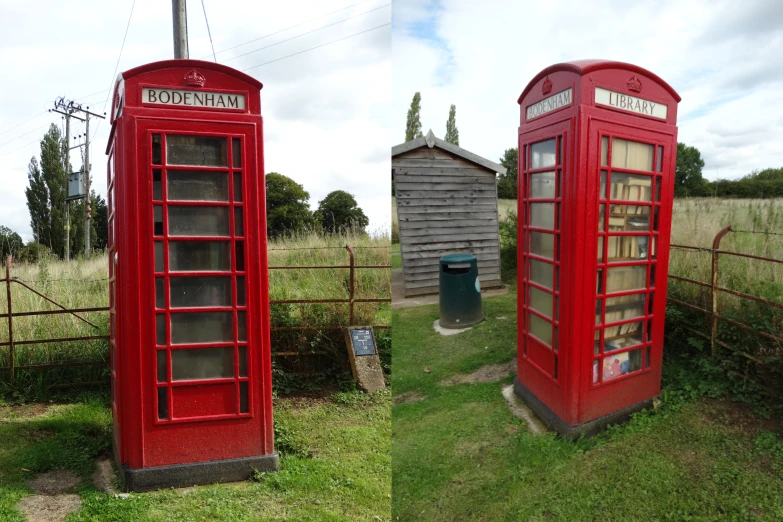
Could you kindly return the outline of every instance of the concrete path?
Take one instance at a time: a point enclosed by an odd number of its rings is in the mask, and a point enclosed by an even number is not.
[[[392,308],[399,308],[412,307],[433,304],[439,303],[439,294],[425,295],[405,298],[404,291],[404,281],[402,268],[392,269]],[[502,295],[509,291],[506,287],[483,290],[481,292],[483,298]]]

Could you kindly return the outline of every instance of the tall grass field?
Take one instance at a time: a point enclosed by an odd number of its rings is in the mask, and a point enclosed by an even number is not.
[[[78,259],[66,262],[44,257],[37,263],[12,265],[11,275],[68,308],[108,307],[108,260],[106,254],[95,254],[90,260]],[[356,265],[391,265],[391,250],[388,232],[364,233],[357,232],[331,236],[303,235],[269,242],[269,266],[342,266],[350,264],[345,244],[350,245],[354,252]],[[284,391],[290,391],[293,386],[283,370],[316,372],[328,366],[323,375],[343,367],[346,355],[341,332],[272,332],[272,352],[322,352],[320,357],[280,357],[275,360],[275,372],[284,385]],[[270,300],[317,299],[340,299],[349,297],[349,269],[272,270],[270,274]],[[78,313],[95,324],[96,329],[70,314],[13,317],[14,342],[40,339],[108,335],[108,312]],[[74,382],[108,381],[107,367],[78,367],[46,370],[17,371],[15,387],[10,387],[7,371],[0,370],[0,395],[45,397],[51,388]],[[108,342],[100,340],[16,346],[16,366],[23,366],[67,362],[108,361]],[[271,306],[272,326],[347,326],[349,322],[349,305],[341,303],[277,304]],[[355,269],[355,298],[391,298],[390,270],[386,269]],[[354,309],[354,325],[391,325],[389,303],[357,303]],[[11,284],[13,313],[58,309],[54,305],[18,284]],[[9,347],[0,347],[0,368],[9,367]],[[0,341],[8,341],[8,322],[0,319]],[[0,291],[0,313],[7,313],[6,289]],[[379,345],[389,344],[390,336],[388,332],[378,330]]]

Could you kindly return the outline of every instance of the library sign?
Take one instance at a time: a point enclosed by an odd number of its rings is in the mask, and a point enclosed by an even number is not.
[[[572,102],[572,88],[557,93],[527,107],[526,110],[526,119],[529,120],[563,107],[570,105]]]
[[[595,87],[595,103],[611,107],[661,119],[666,120],[668,112],[668,108],[666,104],[651,101],[625,94],[619,93],[598,87]]]
[[[245,110],[245,96],[241,94],[221,93],[213,92],[150,88],[146,87],[142,89],[142,102],[146,104],[152,104],[206,108],[225,109],[234,109]]]

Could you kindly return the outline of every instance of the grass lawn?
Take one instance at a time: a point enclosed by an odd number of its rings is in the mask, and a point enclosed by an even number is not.
[[[499,382],[441,386],[437,383],[457,373],[468,374],[484,365],[509,361],[515,356],[515,293],[484,299],[485,322],[457,336],[440,337],[431,326],[438,315],[438,305],[393,310],[394,340],[394,392],[392,450],[394,492],[392,510],[394,521],[510,520],[613,521],[638,520],[783,520],[783,442],[779,435],[783,423],[758,419],[742,405],[716,399],[670,400],[666,392],[660,409],[640,413],[622,427],[614,427],[595,437],[570,443],[551,434],[535,437],[509,411],[499,389],[512,381],[513,375]],[[664,389],[677,385],[664,380]]]
[[[72,404],[54,405],[0,406],[0,520],[7,522],[23,521],[25,517],[15,508],[20,499],[31,494],[28,482],[36,473],[57,469],[68,469],[83,478],[78,490],[82,502],[80,510],[70,515],[69,521],[189,521],[298,520],[334,521],[361,520],[390,520],[391,487],[390,468],[390,394],[386,391],[369,396],[357,393],[340,393],[324,398],[283,398],[275,401],[276,443],[281,456],[281,472],[258,476],[251,482],[198,487],[193,490],[171,490],[117,497],[95,489],[90,480],[94,458],[109,454],[111,441],[111,415],[105,396],[87,395]]]
[[[402,268],[402,261],[400,249],[400,243],[396,243],[392,244],[392,248],[391,253],[392,251],[391,263],[392,269],[398,268]]]

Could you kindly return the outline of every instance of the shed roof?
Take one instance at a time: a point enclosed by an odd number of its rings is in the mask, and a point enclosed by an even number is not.
[[[430,129],[427,135],[392,147],[392,157],[400,155],[425,146],[432,148],[437,147],[456,155],[462,158],[500,174],[504,174],[508,171],[502,166],[468,151],[460,147],[435,137],[431,129]]]

